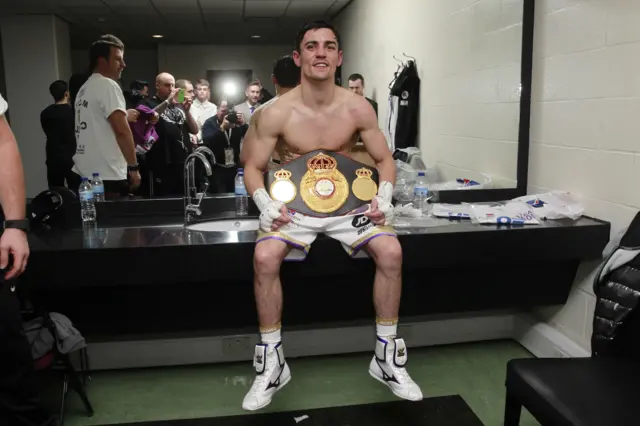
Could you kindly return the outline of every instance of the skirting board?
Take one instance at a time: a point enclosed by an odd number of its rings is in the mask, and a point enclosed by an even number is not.
[[[591,355],[589,351],[576,343],[568,337],[547,323],[539,321],[527,314],[520,314],[515,317],[514,331],[513,338],[535,356],[539,358],[563,358],[588,357]]]
[[[582,356],[585,351],[565,337],[550,327],[542,327],[526,314],[509,312],[442,317],[433,319],[405,320],[400,324],[398,332],[410,347],[419,347],[504,339],[515,339],[536,356]],[[91,370],[101,370],[170,366],[246,361],[252,360],[255,345],[259,337],[256,333],[203,337],[119,341],[89,343],[88,348]],[[370,325],[354,325],[354,326],[297,330],[283,330],[283,341],[286,356],[292,358],[298,357],[341,354],[373,351],[375,339],[375,328]]]

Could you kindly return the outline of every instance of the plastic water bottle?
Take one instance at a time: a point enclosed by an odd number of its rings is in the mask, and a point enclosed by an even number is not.
[[[419,171],[414,186],[414,199],[413,204],[415,208],[425,212],[428,210],[428,203],[429,193],[428,186],[426,178],[424,171]]]
[[[81,177],[81,183],[79,188],[79,192],[81,207],[81,216],[83,223],[94,222],[96,221],[96,210],[95,206],[94,201],[93,189],[87,177]]]
[[[242,168],[239,168],[235,180],[235,189],[236,211],[236,215],[241,216],[246,216],[248,213],[248,196],[244,181],[244,172]]]
[[[90,182],[93,190],[94,200],[95,203],[104,202],[105,200],[104,185],[102,181],[99,176],[99,173],[93,173],[93,178],[91,182]]]

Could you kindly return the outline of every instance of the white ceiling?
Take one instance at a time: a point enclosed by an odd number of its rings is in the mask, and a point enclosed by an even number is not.
[[[159,42],[174,44],[293,44],[296,32],[306,20],[316,18],[331,19],[347,6],[351,0],[0,0],[1,14],[55,14],[70,24],[73,48],[87,48],[99,34],[111,33],[121,38],[126,46],[137,48],[149,47]],[[165,37],[159,41],[152,38],[152,34],[161,34]],[[259,34],[259,39],[251,37]]]

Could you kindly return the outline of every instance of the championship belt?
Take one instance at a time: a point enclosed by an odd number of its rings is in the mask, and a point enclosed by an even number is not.
[[[354,160],[342,154],[329,151],[317,150],[306,154],[265,173],[265,185],[272,199],[282,202],[290,209],[306,215],[318,217],[328,217],[344,215],[370,202],[377,195],[379,175],[376,169]]]

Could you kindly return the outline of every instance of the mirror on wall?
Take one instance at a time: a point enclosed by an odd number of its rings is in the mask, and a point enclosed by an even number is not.
[[[65,185],[76,191],[78,174],[90,175],[99,168],[110,198],[120,201],[142,198],[181,198],[184,193],[184,162],[189,154],[206,145],[216,158],[210,178],[203,166],[196,165],[196,180],[208,182],[208,194],[231,194],[239,157],[242,139],[255,108],[279,94],[272,77],[275,61],[292,53],[297,30],[308,20],[326,19],[339,31],[344,58],[334,77],[337,84],[367,98],[376,111],[379,126],[396,157],[407,161],[415,170],[425,168],[428,180],[442,191],[492,190],[508,196],[526,188],[531,44],[526,29],[533,21],[531,0],[425,0],[421,2],[372,0],[309,0],[245,2],[202,2],[178,0],[152,0],[133,6],[119,0],[53,1],[43,4],[0,1],[4,17],[0,22],[5,82],[3,95],[9,100],[13,128],[19,141],[24,163],[29,198],[51,186]],[[122,71],[112,78],[121,86],[137,146],[137,160],[140,165],[141,185],[135,192],[112,183],[111,171],[121,163],[94,166],[74,161],[74,154],[90,143],[105,143],[96,131],[87,139],[82,110],[90,100],[81,88],[89,80],[90,46],[104,34],[112,34],[125,45]],[[25,27],[55,32],[52,39],[12,37]],[[350,151],[354,158],[368,164],[374,163],[360,140]],[[230,137],[217,132],[230,113],[236,121]],[[158,111],[158,107],[167,98],[179,99],[179,107]],[[32,60],[24,60],[24,44],[33,45]],[[159,122],[152,127],[154,109],[159,115]],[[77,137],[84,132],[84,142],[78,147]],[[148,108],[141,113],[140,104]]]
[[[413,4],[411,13],[393,3],[375,1],[366,3],[356,0],[335,20],[342,33],[344,54],[343,71],[345,78],[356,73],[363,76],[364,95],[379,103],[379,126],[385,130],[392,148],[418,147],[427,169],[427,180],[439,183],[439,189],[507,189],[526,188],[526,174],[518,175],[518,155],[524,138],[528,138],[528,100],[522,97],[522,72],[531,74],[530,63],[522,64],[522,58],[531,56],[531,40],[525,40],[523,33],[525,18],[533,20],[531,7],[521,0],[452,1],[426,0]],[[521,124],[527,126],[522,133]],[[527,123],[521,122],[524,114]]]

